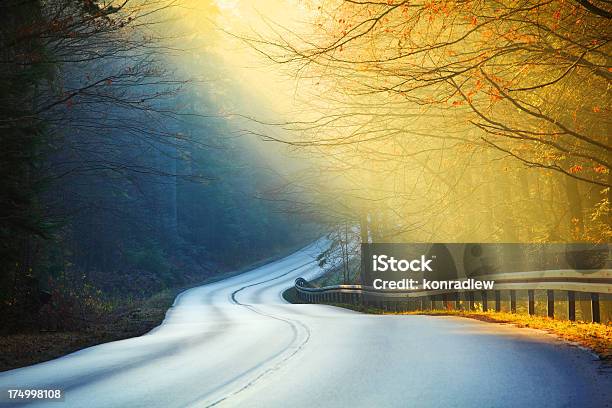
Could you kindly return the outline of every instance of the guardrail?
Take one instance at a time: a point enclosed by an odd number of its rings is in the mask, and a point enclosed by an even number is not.
[[[492,275],[470,277],[474,279],[495,281],[494,289],[478,291],[468,290],[382,290],[360,285],[341,285],[322,287],[314,287],[303,278],[298,278],[295,283],[297,298],[303,303],[346,304],[378,307],[384,310],[401,312],[408,311],[442,309],[453,310],[492,310],[543,315],[553,318],[599,322],[612,322],[612,269],[602,270],[556,270],[504,273]]]

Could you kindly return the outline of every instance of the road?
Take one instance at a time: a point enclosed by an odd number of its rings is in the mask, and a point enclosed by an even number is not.
[[[0,374],[0,387],[61,388],[66,392],[65,403],[38,403],[31,406],[74,407],[323,407],[602,407],[612,404],[612,374],[584,350],[568,345],[540,332],[458,318],[417,316],[367,315],[329,306],[287,304],[280,295],[299,276],[311,279],[321,272],[312,258],[319,252],[311,246],[276,262],[225,280],[191,289],[179,295],[163,323],[147,335],[92,347],[52,361]]]

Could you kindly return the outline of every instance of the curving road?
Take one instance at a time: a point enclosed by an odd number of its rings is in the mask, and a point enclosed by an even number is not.
[[[300,276],[310,279],[321,273],[312,258],[319,252],[314,244],[283,259],[234,277],[186,291],[177,298],[162,325],[145,336],[92,347],[49,362],[0,374],[0,387],[63,388],[66,393],[65,402],[46,403],[51,407],[310,407],[601,407],[612,405],[612,374],[587,352],[556,340],[551,336],[534,331],[458,318],[416,316],[382,316],[366,315],[328,306],[287,304],[280,294]]]

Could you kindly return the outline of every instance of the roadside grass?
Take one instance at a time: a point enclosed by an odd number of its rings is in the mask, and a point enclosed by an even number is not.
[[[598,355],[601,360],[608,364],[612,364],[612,325],[603,323],[595,323],[552,319],[548,317],[505,312],[485,311],[443,310],[421,310],[400,312],[388,311],[379,308],[348,304],[330,303],[332,305],[370,314],[409,315],[452,316],[474,319],[491,323],[510,324],[520,328],[530,328],[545,331],[567,341],[586,348]]]
[[[0,335],[0,371],[26,366],[46,361],[95,345],[142,335],[159,325],[164,318],[175,297],[182,289],[168,289],[160,292],[147,299],[136,301],[131,301],[126,305],[119,306],[101,321],[93,322],[85,329],[77,331],[57,331],[29,332]]]

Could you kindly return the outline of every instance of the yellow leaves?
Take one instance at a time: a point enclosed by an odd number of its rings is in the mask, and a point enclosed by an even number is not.
[[[600,219],[601,219],[605,220],[607,217],[610,209],[609,204],[607,197],[605,197],[597,203],[594,207],[592,214],[591,212],[590,220],[592,221],[596,221]]]

